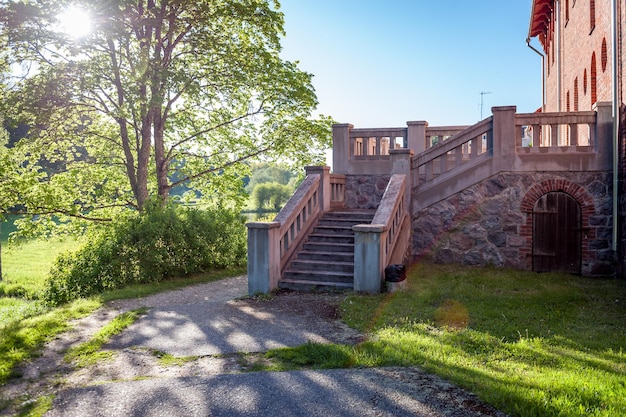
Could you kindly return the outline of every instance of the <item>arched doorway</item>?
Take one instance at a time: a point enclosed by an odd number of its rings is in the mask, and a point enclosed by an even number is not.
[[[566,272],[574,274],[581,274],[581,209],[579,203],[571,196],[563,192],[550,192],[540,197],[536,202],[533,209],[533,271],[540,272]]]

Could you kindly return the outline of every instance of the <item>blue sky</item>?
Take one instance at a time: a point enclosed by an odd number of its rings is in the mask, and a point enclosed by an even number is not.
[[[411,120],[426,120],[431,126],[473,124],[481,118],[481,91],[490,93],[483,96],[483,117],[488,117],[492,106],[517,105],[517,112],[532,112],[541,106],[541,58],[526,45],[532,0],[280,0],[281,10],[285,15],[286,36],[283,40],[283,58],[300,62],[299,68],[314,75],[313,82],[319,101],[318,111],[342,123],[350,123],[357,127],[401,127]]]

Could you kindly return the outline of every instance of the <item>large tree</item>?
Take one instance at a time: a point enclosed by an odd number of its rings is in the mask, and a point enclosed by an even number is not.
[[[53,214],[89,219],[108,219],[116,208],[131,207],[142,210],[149,199],[167,200],[171,189],[183,184],[206,198],[234,198],[242,192],[239,179],[246,174],[244,162],[260,156],[277,160],[286,158],[306,164],[319,163],[330,140],[330,120],[311,117],[317,103],[310,75],[298,69],[297,64],[280,58],[280,40],[283,34],[283,15],[276,0],[123,0],[77,1],[72,5],[86,10],[92,22],[90,32],[78,38],[63,30],[59,17],[71,4],[65,0],[0,1],[0,39],[5,39],[2,52],[12,71],[4,71],[5,98],[2,109],[11,121],[29,126],[29,135],[9,149],[20,162],[21,174],[38,179],[25,189],[15,190],[25,211],[36,214]]]

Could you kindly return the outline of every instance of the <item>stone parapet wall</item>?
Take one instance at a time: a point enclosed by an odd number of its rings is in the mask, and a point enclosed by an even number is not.
[[[539,196],[552,191],[562,191],[574,197],[581,207],[583,236],[582,245],[582,274],[586,276],[609,276],[614,274],[614,256],[611,246],[612,214],[612,174],[605,172],[533,172],[529,173],[500,173],[422,210],[412,213],[413,250],[416,258],[427,258],[439,263],[456,263],[468,265],[489,265],[510,267],[518,269],[532,270],[532,207]],[[413,190],[414,200],[418,190]]]

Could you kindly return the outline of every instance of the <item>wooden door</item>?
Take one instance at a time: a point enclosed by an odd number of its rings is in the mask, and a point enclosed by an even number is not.
[[[576,200],[564,192],[551,192],[544,195],[536,202],[533,213],[533,270],[537,272],[566,272],[574,274],[581,274],[581,213],[580,206]]]

